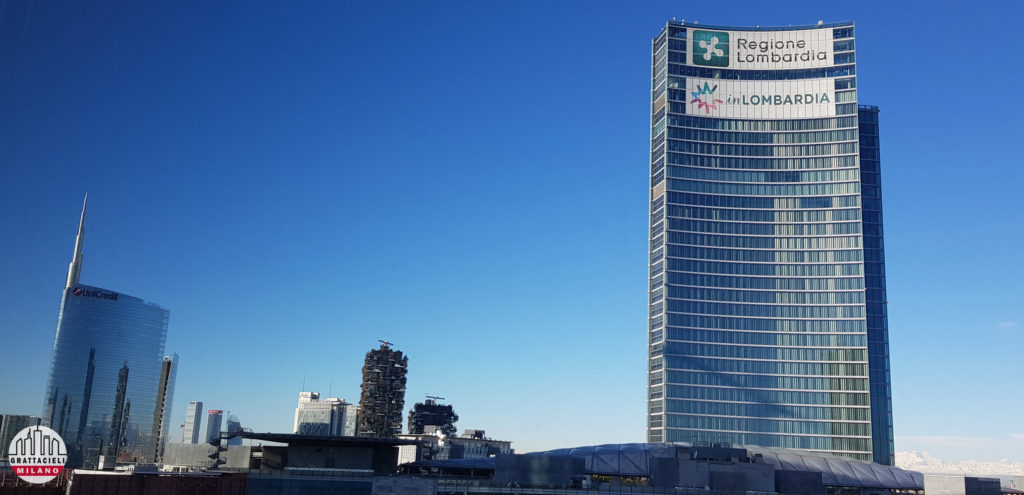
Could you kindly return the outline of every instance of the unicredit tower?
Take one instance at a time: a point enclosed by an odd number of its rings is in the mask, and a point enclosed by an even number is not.
[[[858,105],[854,23],[842,23],[786,28],[725,27],[670,21],[653,41],[650,194],[648,441],[740,444],[805,449],[893,464],[893,451],[877,108]]]
[[[169,311],[162,307],[122,293],[79,283],[83,257],[85,208],[84,204],[74,253],[62,297],[43,410],[44,422],[61,435],[68,447],[70,467],[95,467],[100,455],[131,462],[153,462],[161,423],[165,432],[169,411],[157,407]]]

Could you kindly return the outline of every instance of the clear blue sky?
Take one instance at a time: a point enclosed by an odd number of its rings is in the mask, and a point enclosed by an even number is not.
[[[1020,156],[1022,59],[1019,2],[750,2],[507,2],[336,2],[292,4],[154,2],[148,5],[0,1],[0,364],[0,412],[39,414],[61,294],[83,194],[90,193],[82,282],[149,299],[172,310],[166,350],[182,355],[173,413],[180,420],[189,399],[231,411],[256,430],[288,431],[300,387],[357,401],[363,353],[385,337],[410,356],[407,408],[427,394],[446,396],[461,416],[459,428],[481,428],[523,450],[644,440],[645,303],[650,41],[669,17],[730,25],[781,25],[856,20],[860,102],[880,105],[896,448],[928,451],[947,458],[1024,459],[1024,367],[1024,282]]]

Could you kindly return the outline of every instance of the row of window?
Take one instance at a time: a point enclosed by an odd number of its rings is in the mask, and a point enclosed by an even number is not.
[[[720,157],[672,152],[668,154],[667,163],[674,165],[684,165],[723,169],[785,170],[791,171],[795,170],[818,169],[849,168],[858,166],[857,157],[852,155],[831,157],[797,158],[755,158],[733,157]]]
[[[670,231],[668,235],[670,244],[700,245],[720,247],[789,250],[822,250],[849,249],[861,247],[860,236],[830,237],[770,237],[736,236],[709,234],[700,234]],[[651,246],[655,249],[659,246]]]
[[[808,436],[795,436],[731,432],[702,431],[681,429],[666,429],[663,441],[670,442],[693,442],[697,441],[714,443],[723,442],[741,445],[756,445],[772,447],[843,452],[843,456],[858,458],[862,460],[872,460],[870,439]],[[863,454],[850,454],[849,451],[864,452]]]
[[[867,347],[867,342],[865,334],[819,334],[760,332],[747,332],[708,330],[687,328],[667,327],[668,339],[673,340],[731,344],[743,344],[773,346],[843,347]],[[829,389],[833,387],[802,387],[774,387],[778,388],[820,388]]]
[[[842,407],[834,407],[795,406],[760,403],[756,404],[715,402],[711,401],[679,400],[666,400],[665,411],[677,413],[714,415],[723,416],[736,416],[801,420],[856,421],[869,421],[870,410],[866,408]]]
[[[862,250],[808,251],[785,251],[709,248],[694,246],[669,245],[668,250],[669,257],[730,261],[761,262],[794,263],[828,263],[857,262],[862,261]]]
[[[853,91],[845,91],[837,92],[835,97],[836,99],[836,103],[849,103],[857,101],[857,94],[855,90]]]
[[[709,371],[787,375],[831,376],[846,377],[867,377],[867,364],[853,363],[840,364],[831,363],[790,362],[717,359],[685,356],[665,355],[667,368],[683,370],[689,369]]]
[[[683,65],[676,63],[668,63],[668,73],[675,76],[696,77],[707,79],[748,80],[788,80],[833,78],[851,76],[856,75],[855,65],[845,65],[821,68],[794,69],[782,70],[746,70],[724,69]]]
[[[689,218],[698,218],[725,221],[788,223],[855,221],[862,219],[856,196],[848,196],[839,198],[823,197],[799,198],[763,198],[759,197],[737,198],[741,201],[726,201],[727,196],[710,196],[669,192],[670,203],[683,203],[668,206],[668,215],[672,217]],[[664,204],[665,196],[659,196],[652,205],[652,211],[658,210]],[[876,213],[874,217],[865,217],[864,222],[882,223],[880,215]],[[805,211],[780,211],[775,209],[799,208]],[[805,210],[809,208],[834,208],[841,208],[840,210],[826,209],[811,211]],[[728,209],[723,208],[751,208],[750,210]],[[707,205],[718,208],[711,208],[692,205]]]
[[[837,117],[802,119],[772,120],[758,120],[732,119],[683,115],[673,115],[668,118],[669,126],[718,130],[767,132],[792,131],[825,130],[847,128],[858,129],[858,121],[856,117]],[[672,86],[672,77],[668,85]]]
[[[844,53],[834,53],[834,65],[841,65],[855,63],[855,56],[854,52],[848,52]]]
[[[666,415],[667,427],[673,427],[718,430],[817,435],[870,436],[870,423],[826,422],[744,418],[738,418],[670,413]]]
[[[806,171],[744,171],[738,170],[688,166],[668,166],[668,177],[675,178],[731,182],[766,183],[809,183],[859,181],[861,176],[859,168],[834,169]]]
[[[770,145],[718,144],[695,141],[682,141],[669,139],[668,144],[668,150],[676,152],[693,153],[705,155],[719,155],[753,157],[791,157],[826,156],[857,153],[858,147],[856,142],[850,142],[823,144],[789,145]]]
[[[686,314],[675,314],[669,313],[667,317],[669,326],[682,327],[695,327],[709,329],[762,331],[767,332],[809,332],[822,333],[827,332],[850,333],[866,333],[866,323],[862,320],[791,320],[698,315]],[[843,376],[862,376],[867,373],[844,373]],[[764,371],[746,370],[751,372],[784,373],[780,371]],[[834,375],[838,373],[795,373],[804,374]],[[700,369],[716,370],[712,367]]]
[[[838,305],[849,304],[864,304],[865,293],[861,291],[831,292],[792,292],[770,291],[749,291],[696,287],[672,286],[667,288],[669,297],[675,299],[753,303]]]
[[[858,111],[858,105],[855,103],[841,103],[836,105],[836,115],[843,115],[856,114]]]
[[[698,399],[703,400],[779,403],[844,406],[870,406],[870,395],[866,393],[770,390],[759,390],[744,387],[761,387],[755,383],[766,383],[768,388],[801,388],[821,390],[829,390],[835,387],[781,387],[776,380],[801,377],[777,377],[757,375],[733,375],[687,372],[680,372],[685,379],[701,379],[701,377],[729,376],[738,377],[732,386],[729,380],[724,379],[721,387],[674,385],[667,385],[667,397],[671,399],[680,398]],[[813,385],[832,384],[831,380],[853,380],[866,382],[868,378],[825,378],[807,377],[802,379],[811,380],[825,380],[825,382],[806,382]],[[743,385],[749,377],[753,385]],[[767,381],[762,382],[754,379],[763,379]],[[678,372],[670,371],[670,375]]]
[[[861,233],[861,223],[857,221],[832,223],[784,224],[762,223],[727,222],[708,220],[695,220],[675,218],[669,218],[669,230],[718,234],[756,235],[771,236],[819,236],[852,235]]]
[[[696,343],[668,341],[663,349],[666,354],[687,356],[744,359],[754,359],[792,361],[825,362],[867,362],[866,349],[803,348],[763,347],[744,345],[731,345]]]
[[[709,142],[751,144],[801,144],[846,141],[853,141],[858,139],[858,131],[855,127],[850,129],[798,132],[749,132],[719,131],[687,128],[681,127],[669,127],[669,138]]]
[[[857,276],[862,275],[861,263],[839,264],[785,264],[763,263],[742,263],[711,261],[703,261],[675,258],[668,258],[668,269],[674,272],[683,272],[734,275],[778,277],[828,277]]]
[[[764,184],[724,183],[675,179],[670,179],[667,186],[671,191],[729,195],[768,196],[795,196],[860,194],[860,183],[856,182],[817,184]]]
[[[788,211],[723,209],[691,206],[669,205],[667,212],[669,217],[726,221],[778,223],[801,223],[857,221],[862,219],[861,210],[856,208],[817,210],[794,210]],[[864,214],[863,221],[877,223],[880,216],[876,211],[873,217],[868,214]],[[664,213],[663,209],[656,212],[657,218],[652,217],[652,221],[657,221],[661,219]]]

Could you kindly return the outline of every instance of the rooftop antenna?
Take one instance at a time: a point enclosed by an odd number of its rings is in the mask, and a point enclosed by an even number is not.
[[[69,289],[79,284],[79,280],[82,266],[84,235],[84,223],[86,212],[87,200],[88,194],[86,193],[83,202],[82,211],[75,242],[75,248],[72,260],[70,264],[66,281],[66,289]]]

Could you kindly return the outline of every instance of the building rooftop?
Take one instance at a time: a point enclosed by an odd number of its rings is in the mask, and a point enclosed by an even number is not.
[[[799,30],[854,26],[854,21],[843,21],[826,23],[822,22],[818,24],[809,25],[766,27],[756,25],[752,27],[711,25],[712,24],[701,24],[695,21],[677,20],[674,19],[667,22],[672,25],[705,29],[712,29],[738,31],[776,31]]]
[[[821,473],[823,485],[829,486],[920,490],[924,489],[923,474],[894,467],[821,453],[791,449],[750,446],[733,446],[734,449],[746,449],[750,457],[762,456],[763,460],[781,470]],[[698,450],[705,447],[682,443],[643,443],[609,444],[560,449],[526,454],[536,456],[565,456],[583,458],[587,474],[650,477],[655,458],[676,458],[679,449]],[[412,464],[416,467],[442,467],[453,468],[496,469],[496,458],[422,461]]]
[[[284,433],[260,433],[244,431],[237,436],[244,438],[287,444],[320,445],[351,446],[396,445],[415,445],[422,442],[415,440],[405,440],[393,438],[383,438],[359,436],[321,436]]]

